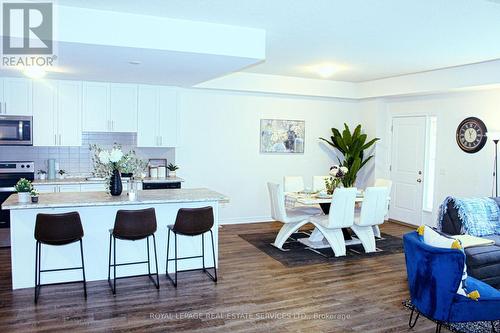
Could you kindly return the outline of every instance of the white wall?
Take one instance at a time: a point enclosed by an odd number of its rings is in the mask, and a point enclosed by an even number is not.
[[[334,163],[334,155],[330,149],[319,143],[318,137],[323,136],[330,137],[330,127],[341,127],[345,121],[350,125],[356,125],[359,121],[358,103],[353,101],[318,99],[273,95],[265,95],[203,90],[184,90],[180,92],[181,135],[181,145],[176,151],[176,161],[180,166],[179,175],[186,179],[186,187],[208,187],[225,194],[230,198],[230,203],[220,211],[223,223],[269,221],[270,210],[266,182],[282,182],[283,175],[303,175],[309,184],[313,175],[322,175],[327,173],[330,165]],[[294,155],[272,155],[259,153],[259,140],[260,122],[261,118],[292,119],[306,120],[306,130],[305,153]]]
[[[473,91],[424,96],[400,98],[394,98],[383,100],[364,102],[359,106],[362,113],[361,123],[369,123],[368,132],[380,134],[383,140],[377,148],[376,173],[377,177],[388,172],[390,157],[390,147],[384,147],[384,143],[390,144],[390,118],[395,115],[436,115],[438,124],[436,171],[436,178],[434,198],[434,208],[432,214],[424,214],[424,223],[433,225],[436,221],[438,207],[445,197],[450,195],[467,197],[492,195],[493,175],[494,145],[490,140],[483,150],[475,154],[468,154],[460,150],[456,143],[455,132],[458,125],[465,117],[476,116],[483,120],[490,131],[500,131],[500,89],[495,90]]]

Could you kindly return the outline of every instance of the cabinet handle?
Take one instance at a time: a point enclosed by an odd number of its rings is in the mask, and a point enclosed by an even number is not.
[[[54,134],[54,145],[57,145],[57,136],[58,135]]]
[[[61,133],[60,135],[59,133],[59,145],[62,145]]]
[[[111,127],[113,131],[114,129],[114,122],[112,119],[111,123]]]
[[[2,114],[2,103],[0,103],[0,114]]]
[[[160,136],[160,147],[162,144],[162,136]]]
[[[4,113],[7,114],[7,109],[6,102],[4,102]]]

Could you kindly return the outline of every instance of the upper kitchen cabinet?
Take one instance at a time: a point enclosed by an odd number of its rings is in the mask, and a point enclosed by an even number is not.
[[[82,124],[81,119],[82,113],[82,86],[81,82],[62,80],[58,81],[57,108],[57,124],[60,146],[82,146]]]
[[[138,93],[137,147],[173,147],[177,146],[178,120],[177,95],[176,89],[167,87],[156,86],[140,85]]]
[[[110,110],[111,130],[114,132],[137,132],[137,100],[138,96],[137,89],[137,85],[131,84],[115,84],[113,82],[110,86]]]
[[[105,132],[110,130],[109,115],[109,83],[91,82],[83,82],[83,112],[82,116],[83,122],[83,132]]]
[[[82,142],[81,118],[82,106],[82,86],[80,82],[63,80],[58,81],[54,80],[33,81],[33,146],[81,146]]]
[[[85,82],[83,90],[83,131],[90,132],[137,132],[137,85],[93,82]]]
[[[0,79],[0,115],[7,115],[32,116],[32,85],[31,80],[20,78],[14,78],[7,77]]]

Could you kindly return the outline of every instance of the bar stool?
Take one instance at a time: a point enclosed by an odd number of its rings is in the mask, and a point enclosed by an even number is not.
[[[87,297],[86,283],[83,252],[82,238],[84,234],[80,218],[78,212],[70,212],[61,214],[37,214],[35,228],[34,236],[36,240],[35,267],[35,289],[34,302],[37,303],[41,287],[41,273],[46,272],[62,271],[71,270],[82,269],[83,280],[73,282],[83,282],[85,300]],[[56,269],[51,269],[41,270],[41,254],[42,244],[57,246],[65,245],[73,243],[79,241],[80,243],[81,267],[76,267]]]
[[[214,223],[213,211],[212,207],[205,207],[201,208],[187,208],[179,209],[174,225],[168,225],[167,255],[166,264],[166,276],[177,288],[177,261],[181,260],[197,258],[202,258],[203,264],[202,270],[215,282],[217,282],[217,272],[215,260],[215,250],[213,238],[213,233],[211,229]],[[198,256],[185,257],[181,258],[177,258],[177,234],[188,236],[197,236],[201,235],[202,255]],[[213,267],[205,267],[204,233],[210,232],[214,265]],[[173,232],[175,241],[174,248],[175,255],[174,259],[169,259],[170,232]],[[168,267],[169,261],[175,261],[175,277],[173,280],[168,272]],[[206,269],[214,268],[214,275],[211,275]]]
[[[154,208],[139,210],[118,210],[115,219],[114,228],[109,230],[110,234],[108,277],[108,283],[114,295],[116,294],[116,279],[131,277],[148,276],[151,280],[157,289],[159,289],[159,281],[157,257],[155,235],[157,224]],[[136,241],[146,239],[147,251],[147,261],[132,262],[116,264],[116,239]],[[148,263],[148,274],[118,277],[116,275],[116,266],[122,266],[140,264]],[[152,236],[153,240],[156,271],[156,283],[151,274],[150,263],[150,254],[149,237]],[[111,283],[110,272],[113,266],[113,284]],[[113,247],[113,263],[111,263],[111,250]]]

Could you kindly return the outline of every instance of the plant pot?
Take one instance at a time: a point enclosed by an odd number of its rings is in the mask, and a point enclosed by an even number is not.
[[[109,191],[110,189],[110,194],[114,196],[117,196],[121,195],[122,191],[122,184],[120,172],[118,170],[114,170],[110,180],[110,186]]]
[[[38,203],[39,201],[39,197],[37,196],[32,196],[31,198],[31,202],[34,203]]]
[[[30,201],[31,194],[28,192],[18,192],[18,202],[21,203],[29,203]]]
[[[168,173],[168,177],[176,177],[176,171],[169,171]]]

